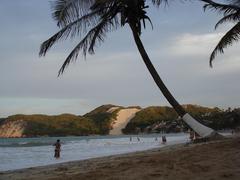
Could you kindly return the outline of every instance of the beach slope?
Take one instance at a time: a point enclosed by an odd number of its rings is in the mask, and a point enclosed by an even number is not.
[[[53,180],[76,180],[80,179],[95,180],[157,180],[190,180],[194,179],[199,180],[238,180],[240,176],[240,138],[231,138],[224,140],[200,144],[182,145],[177,145],[166,147],[161,149],[157,149],[141,152],[127,154],[93,159],[66,163],[55,165],[5,172],[0,173],[0,180],[16,180],[23,179],[40,180],[44,179]]]

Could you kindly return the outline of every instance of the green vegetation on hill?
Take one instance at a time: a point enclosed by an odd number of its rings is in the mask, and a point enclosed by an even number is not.
[[[65,114],[56,116],[38,115],[18,115],[10,116],[5,120],[10,121],[24,120],[27,124],[25,128],[24,135],[28,137],[43,136],[60,136],[73,135],[78,136],[91,134],[95,134],[99,131],[98,130],[93,122],[89,119],[82,117],[68,114]]]
[[[6,122],[13,121],[23,120],[25,127],[24,135],[28,137],[45,136],[71,136],[69,135],[77,136],[99,134],[108,134],[111,129],[112,121],[117,118],[117,113],[125,107],[110,105],[103,105],[86,114],[83,116],[79,116],[68,114],[64,114],[55,116],[39,115],[18,115],[10,116],[7,118],[0,118],[0,126]],[[135,117],[131,119],[123,131],[126,134],[130,134],[140,132],[158,132],[162,131],[169,132],[178,132],[182,130],[186,130],[188,127],[183,121],[179,120],[177,115],[171,107],[163,106],[164,107],[151,106],[153,107],[148,107],[137,112]],[[193,105],[182,105],[191,115],[204,124],[216,130],[228,129],[240,126],[240,109],[229,109],[225,111],[217,108],[210,108]],[[109,109],[115,107],[120,107],[112,112],[109,112]]]
[[[79,116],[68,114],[64,114],[55,116],[39,115],[20,115],[22,114],[10,116],[3,120],[3,124],[5,122],[17,121],[22,120],[24,121],[24,136],[28,137],[45,136],[80,136],[85,135],[100,134],[104,135],[108,134],[111,128],[112,120],[116,118],[118,111],[123,107],[111,105],[103,105],[86,114],[83,116]],[[108,112],[108,110],[113,107],[119,107],[119,110],[117,109],[112,112]]]
[[[142,130],[148,126],[158,122],[165,121],[171,121],[177,118],[177,114],[176,113],[172,108],[168,107],[147,107],[147,108],[140,110],[142,111],[137,112],[134,118],[130,120],[125,129],[123,129],[123,132],[126,133],[134,133],[136,129],[136,128],[140,128]]]
[[[202,123],[204,123],[210,127],[211,127],[214,129],[220,130],[225,129],[233,129],[239,126],[240,126],[240,108],[235,109],[231,110],[230,107],[228,110],[224,111],[217,111],[212,113],[208,115],[203,117],[205,121]]]
[[[182,121],[176,120],[179,118],[173,108],[164,106],[162,107],[155,107],[148,107],[139,111],[133,119],[132,118],[123,131],[125,134],[131,133],[135,133],[138,131],[144,132],[147,128],[151,129],[164,122],[164,128],[166,132],[170,132],[174,131],[175,132],[179,130],[179,128],[185,130],[189,127]],[[202,123],[207,125],[217,130],[230,128],[236,126],[238,122],[236,112],[233,118],[233,112],[225,116],[225,112],[220,110],[219,108],[211,108],[188,104],[183,106],[191,115]],[[231,121],[229,117],[232,117]]]
[[[115,112],[109,113],[111,112],[107,112],[110,108],[115,107],[117,106],[111,105],[103,105],[99,107],[88,113],[83,116],[90,119],[92,119],[92,120],[98,129],[99,130],[98,134],[109,134],[109,132],[111,128],[112,120],[117,118],[116,117],[118,112],[122,107],[119,106],[119,109],[114,111]]]
[[[184,109],[194,117],[194,118],[199,119],[201,120],[203,116],[207,115],[212,113],[221,111],[220,109],[216,107],[214,108],[210,108],[197,105],[187,104],[188,105],[183,105]]]
[[[105,113],[106,112],[111,108],[115,107],[124,108],[120,106],[110,105],[112,104],[106,104],[108,105],[103,105],[96,108],[90,112],[84,115],[84,116],[95,115],[101,113]]]
[[[1,124],[5,119],[6,118],[0,118],[0,126]]]

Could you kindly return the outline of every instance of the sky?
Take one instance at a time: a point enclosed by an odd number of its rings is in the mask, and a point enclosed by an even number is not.
[[[112,104],[126,106],[138,105],[142,107],[169,105],[153,81],[140,56],[128,26],[124,27],[114,32],[109,33],[103,44],[97,48],[94,56],[88,55],[85,60],[81,54],[77,61],[69,66],[61,77],[57,77],[58,70],[71,50],[76,44],[76,39],[63,41],[59,43],[50,50],[46,57],[38,57],[40,44],[59,30],[51,16],[50,0],[0,0],[0,20],[1,24],[0,35],[0,118],[15,114],[55,114],[70,113],[82,115],[103,104]],[[240,107],[240,86],[239,79],[240,73],[239,44],[235,44],[226,50],[224,55],[217,56],[213,68],[209,68],[209,56],[218,41],[227,30],[232,27],[232,24],[227,24],[214,31],[214,26],[221,15],[214,12],[204,12],[199,1],[181,2],[176,0],[167,6],[157,9],[150,7],[147,12],[154,25],[153,31],[150,25],[144,31],[141,37],[147,51],[153,63],[161,77],[175,98],[182,104],[196,104],[204,106],[225,108],[230,107]]]

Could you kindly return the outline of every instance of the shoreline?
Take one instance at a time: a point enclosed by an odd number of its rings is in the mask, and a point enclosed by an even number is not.
[[[57,179],[61,180],[72,179],[97,179],[107,180],[114,179],[162,179],[173,179],[174,177],[178,179],[226,179],[226,177],[237,180],[240,176],[240,170],[238,170],[240,166],[240,138],[227,138],[223,140],[213,141],[205,143],[193,144],[188,145],[184,144],[171,145],[161,148],[155,148],[150,150],[134,152],[125,154],[115,155],[77,161],[68,162],[38,167],[0,172],[0,180],[5,180],[34,179],[38,180],[43,179]]]
[[[18,169],[8,170],[4,171],[0,171],[0,177],[1,179],[1,174],[3,174],[15,172],[20,172],[29,170],[34,169],[50,168],[52,167],[63,166],[71,164],[80,163],[84,161],[93,161],[104,160],[108,158],[113,159],[111,158],[125,157],[146,153],[149,153],[157,151],[165,151],[177,148],[180,148],[187,145],[189,143],[180,143],[178,144],[167,144],[163,147],[157,147],[145,150],[141,150],[132,152],[123,153],[119,154],[109,155],[99,157],[95,157],[86,159],[70,161],[51,164],[40,166],[31,167]]]

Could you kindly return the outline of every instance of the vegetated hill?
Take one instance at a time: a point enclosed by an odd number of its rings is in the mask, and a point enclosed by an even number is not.
[[[3,121],[0,125],[0,137],[25,137],[48,136],[67,136],[74,135],[78,136],[83,135],[100,134],[104,135],[105,134],[109,134],[109,132],[112,128],[112,125],[118,114],[121,109],[125,109],[124,107],[112,105],[103,105],[99,107],[88,113],[83,116],[79,116],[68,114],[64,114],[55,116],[39,115],[18,115],[10,116]]]
[[[146,128],[155,129],[156,126],[160,127],[160,122],[162,127],[164,128],[166,132],[172,132],[179,131],[179,128],[185,129],[187,128],[186,124],[181,121],[177,120],[178,116],[174,110],[173,108],[166,106],[151,106],[153,107],[148,107],[139,111],[133,119],[132,118],[123,131],[125,133],[135,133],[139,131],[142,132],[146,130]],[[189,112],[191,115],[199,120],[202,120],[202,117],[214,112],[218,112],[221,111],[217,108],[212,108],[204,107],[196,105],[192,105],[188,104],[189,105],[183,105],[187,112]],[[161,128],[159,128],[160,132]],[[177,126],[177,131],[176,129]]]
[[[0,119],[0,137],[25,137],[48,136],[90,135],[93,134],[109,134],[109,133],[121,110],[135,108],[140,109],[123,130],[126,134],[130,133],[147,132],[160,132],[163,130],[166,132],[178,132],[182,130],[186,130],[187,128],[186,124],[179,120],[178,117],[173,108],[165,106],[162,107],[158,106],[153,106],[142,109],[137,106],[124,108],[126,107],[111,105],[103,105],[86,114],[83,116],[79,116],[68,114],[64,114],[55,116],[39,115],[16,115]],[[240,126],[240,109],[229,109],[225,111],[217,108],[211,108],[194,105],[183,105],[186,110],[198,120],[208,126],[217,130],[233,128]]]
[[[185,104],[187,105],[183,105],[183,108],[189,113],[196,118],[200,117],[198,118],[200,118],[205,115],[207,115],[214,112],[218,112],[222,111],[218,108],[217,107],[213,108],[205,107],[197,105],[189,104]]]
[[[39,115],[18,115],[10,116],[3,121],[0,130],[0,137],[15,137],[13,136],[22,137],[26,137],[47,136],[64,136],[75,135],[77,136],[82,135],[97,134],[99,130],[97,128],[91,119],[86,118],[69,114],[63,114],[55,116]]]
[[[0,118],[0,125],[1,123],[2,122],[7,118]]]
[[[155,123],[163,121],[171,121],[177,118],[177,115],[175,111],[171,108],[166,106],[162,107],[156,106],[152,106],[142,109],[141,111],[137,112],[134,118],[130,120],[130,121],[127,125],[123,131],[125,133],[136,133],[136,130],[139,129],[142,131],[147,127],[154,124]]]
[[[99,134],[109,134],[109,132],[111,128],[112,121],[117,118],[117,112],[124,107],[119,106],[117,106],[109,104],[107,105],[103,105],[84,115],[83,117],[91,119],[99,130]]]
[[[84,117],[91,118],[100,131],[99,133],[102,134],[109,134],[111,131],[112,133],[111,134],[116,134],[114,133],[121,134],[118,129],[116,133],[115,131],[116,129],[121,128],[122,130],[122,124],[128,123],[129,119],[129,115],[132,119],[132,114],[135,114],[132,112],[137,110],[135,109],[141,109],[141,107],[139,106],[131,106],[127,107],[112,105],[113,104],[109,104],[107,105],[103,105],[84,115]]]
[[[82,116],[90,116],[98,114],[105,113],[109,111],[109,109],[116,107],[123,108],[122,106],[118,106],[110,104],[105,104],[107,105],[102,105],[96,108],[88,113],[87,113],[84,115]]]
[[[234,129],[238,127],[240,127],[240,108],[233,109],[233,110],[229,108],[230,109],[217,111],[211,113],[206,116],[203,117],[205,121],[204,122],[207,126],[212,127],[212,128],[217,130],[228,129]]]

